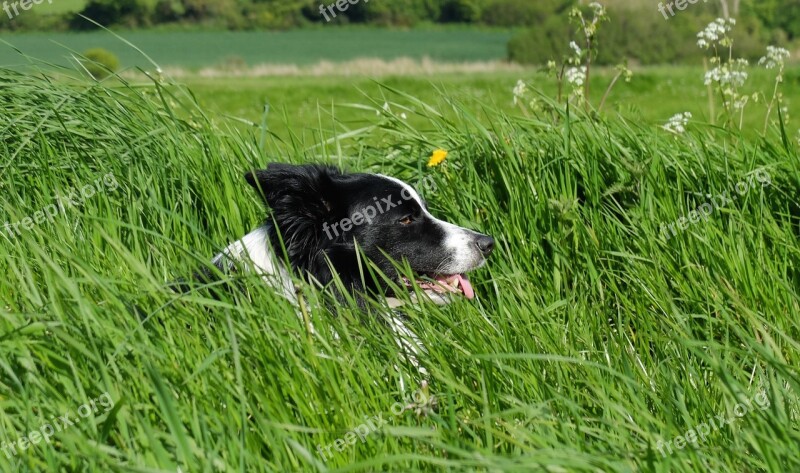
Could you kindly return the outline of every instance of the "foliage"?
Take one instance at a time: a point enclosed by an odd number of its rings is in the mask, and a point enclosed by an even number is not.
[[[732,18],[717,18],[695,35],[697,48],[711,52],[710,65],[705,74],[704,85],[708,87],[709,116],[711,124],[715,124],[718,118],[715,108],[716,99],[721,99],[724,128],[743,130],[746,106],[760,101],[767,104],[763,133],[766,134],[773,112],[777,110],[780,121],[774,124],[783,128],[789,117],[789,111],[784,101],[781,87],[784,81],[785,61],[792,55],[784,48],[771,45],[766,47],[767,53],[759,59],[759,64],[777,71],[773,88],[769,97],[765,91],[745,92],[745,85],[748,80],[750,63],[747,59],[734,56],[735,37],[734,32],[737,21]],[[607,10],[600,4],[595,2],[590,5],[591,16],[586,15],[580,8],[574,8],[568,16],[578,25],[576,40],[570,41],[569,46],[571,52],[567,55],[548,61],[547,71],[556,79],[558,90],[556,100],[559,104],[563,101],[591,109],[590,90],[593,60],[598,54],[599,25],[608,20]],[[530,108],[533,113],[541,111],[538,99],[529,97],[527,84],[520,79],[513,90],[513,102],[528,114]],[[682,134],[693,116],[690,111],[675,114],[663,128],[675,134]],[[620,64],[596,110],[601,111],[611,90],[622,76],[629,82],[633,74],[625,64]],[[567,95],[564,87],[571,87]]]
[[[800,38],[800,3],[795,0],[753,0],[744,3],[744,7],[745,11],[753,13],[767,29],[773,30],[778,34],[783,34],[787,39],[792,40]],[[780,36],[772,38],[774,43],[781,38]]]
[[[320,4],[329,5],[336,1],[284,0],[87,0],[79,12],[92,18],[104,25],[141,26],[160,24],[198,25],[211,28],[241,29],[268,28],[286,29],[326,23],[319,11]],[[421,23],[476,23],[493,26],[541,28],[546,27],[553,31],[552,17],[562,17],[571,7],[580,3],[575,0],[407,0],[376,1],[349,2],[346,13],[338,13],[333,24],[361,23],[380,25],[409,26]],[[639,59],[643,64],[680,59],[693,50],[682,42],[675,44],[670,41],[722,14],[717,1],[695,3],[666,22],[655,5],[638,1],[606,0],[609,10],[619,22],[606,28],[606,35],[627,40],[606,40],[606,44],[619,44],[628,49],[644,40],[650,49],[655,48],[657,52],[651,57],[643,50]],[[795,0],[741,0],[739,21],[753,21],[761,31],[758,40],[778,44],[800,38],[800,4]],[[0,23],[0,29],[24,30],[85,29],[95,27],[72,14],[52,15],[34,10],[11,21]],[[517,57],[524,57],[525,53],[519,52]]]
[[[477,21],[480,16],[480,9],[476,0],[447,0],[442,6],[439,21],[446,23],[471,23]]]
[[[692,6],[692,12],[685,11],[667,20],[651,5],[636,4],[624,7],[608,7],[609,15],[614,19],[597,33],[598,39],[604,46],[598,53],[595,62],[601,65],[612,65],[626,59],[633,63],[647,65],[677,63],[687,61],[701,61],[702,55],[694,43],[694,34],[716,17],[714,4],[698,3]],[[512,61],[528,64],[545,64],[550,58],[561,57],[569,52],[565,48],[573,31],[565,14],[548,17],[541,25],[517,34],[508,44],[508,56]],[[746,11],[739,20],[741,27],[735,32],[734,39],[741,55],[750,60],[756,60],[763,55],[763,43],[782,44],[778,33],[765,27],[751,14]],[[777,35],[778,41],[771,41]]]
[[[74,16],[70,14],[51,14],[47,15],[29,14],[22,14],[17,16],[12,20],[6,22],[4,17],[0,16],[4,20],[0,22],[0,31],[4,30],[15,31],[41,31],[56,32],[65,31],[70,28],[70,19]],[[0,15],[6,15],[1,10]]]
[[[154,8],[153,17],[155,23],[166,23],[178,21],[186,15],[186,7],[182,1],[178,0],[158,0]]]
[[[80,30],[99,28],[96,24],[85,20],[82,16],[89,18],[102,25],[120,25],[130,27],[142,25],[147,25],[149,20],[152,16],[150,3],[144,0],[90,0],[80,12],[80,16],[76,15],[72,17],[70,24],[71,28]]]
[[[561,17],[552,16],[536,27],[527,30],[512,37],[507,46],[509,59],[514,62],[525,64],[532,64],[541,65],[545,64],[554,57],[560,57],[568,54],[568,44],[573,29],[569,23]]]
[[[548,17],[564,14],[573,3],[571,0],[550,0],[538,2],[530,2],[526,0],[488,0],[485,4],[482,14],[482,20],[486,25],[505,26],[526,26],[543,24]]]
[[[94,48],[88,50],[83,53],[82,65],[95,80],[100,80],[105,78],[119,69],[119,60],[114,54],[107,50],[102,48]]]

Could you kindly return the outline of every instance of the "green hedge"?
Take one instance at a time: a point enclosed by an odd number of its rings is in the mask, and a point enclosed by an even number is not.
[[[85,68],[94,79],[99,80],[106,78],[112,73],[117,71],[120,65],[119,60],[114,54],[107,50],[102,48],[94,48],[88,50],[83,53],[83,58],[82,63]]]
[[[597,35],[597,41],[600,47],[594,62],[601,65],[617,64],[625,59],[644,65],[672,63],[689,60],[701,60],[703,52],[696,44],[696,34],[719,15],[712,6],[698,3],[691,12],[683,11],[667,20],[657,10],[655,6],[643,6],[627,8],[608,8],[611,21],[602,24]],[[567,14],[548,17],[540,24],[513,37],[508,44],[509,60],[525,64],[544,64],[551,59],[557,60],[570,53],[568,46],[570,40],[577,38],[575,25],[569,23]],[[765,45],[780,42],[781,38],[764,27],[755,15],[745,12],[745,16],[739,19],[734,36],[737,54],[755,61],[764,54]]]
[[[356,23],[389,26],[411,26],[421,23],[471,23],[493,26],[530,28],[512,39],[508,46],[508,55],[511,60],[522,63],[540,64],[565,54],[574,27],[569,24],[567,14],[578,0],[360,0],[355,4],[350,4],[345,12],[338,12],[331,24]],[[174,23],[229,29],[287,29],[326,23],[319,7],[335,4],[337,0],[88,0],[80,13],[106,26],[138,27]],[[696,33],[720,14],[718,2],[699,2],[667,19],[658,10],[658,3],[621,0],[602,0],[608,7],[612,22],[603,24],[598,37],[604,45],[596,62],[610,64],[625,58],[644,64],[669,63],[700,57],[701,53],[692,41]],[[800,0],[741,0],[737,43],[737,50],[747,57],[755,58],[762,53],[764,44],[781,44],[800,37]],[[74,14],[50,15],[31,12],[7,22],[0,22],[0,29],[51,31],[69,29],[90,29],[98,27]]]

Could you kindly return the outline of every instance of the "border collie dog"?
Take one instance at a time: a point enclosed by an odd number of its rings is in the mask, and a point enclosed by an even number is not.
[[[365,296],[385,297],[392,308],[400,304],[389,285],[370,277],[359,250],[400,287],[410,290],[416,284],[434,303],[445,304],[459,295],[472,300],[474,292],[466,273],[483,265],[494,246],[494,238],[437,219],[428,212],[425,202],[411,186],[397,179],[379,174],[345,173],[334,167],[318,165],[296,165],[269,163],[266,169],[246,173],[245,179],[258,193],[272,213],[272,220],[231,244],[211,261],[224,274],[239,268],[256,273],[290,300],[297,303],[291,272],[326,286],[337,274],[347,290],[360,300]],[[412,282],[399,274],[392,261],[406,263],[416,276]],[[287,259],[291,268],[284,266]]]

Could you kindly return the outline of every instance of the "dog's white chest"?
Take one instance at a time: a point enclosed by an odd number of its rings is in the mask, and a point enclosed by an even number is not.
[[[220,253],[213,258],[212,263],[224,270],[230,270],[235,266],[252,271],[261,276],[269,286],[294,303],[297,303],[293,283],[290,275],[275,253],[269,241],[268,226],[261,226],[230,245]]]

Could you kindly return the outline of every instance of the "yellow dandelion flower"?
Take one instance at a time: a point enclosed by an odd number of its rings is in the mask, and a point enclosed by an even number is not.
[[[448,155],[448,151],[440,149],[434,151],[429,159],[427,166],[430,167],[434,167],[438,165],[444,161]]]

